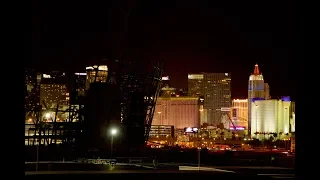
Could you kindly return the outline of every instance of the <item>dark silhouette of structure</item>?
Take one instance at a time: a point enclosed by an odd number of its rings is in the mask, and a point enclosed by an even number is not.
[[[159,93],[163,68],[163,63],[158,62],[153,68],[152,73],[137,71],[131,62],[123,62],[115,61],[113,65],[108,67],[111,71],[108,76],[108,81],[105,83],[98,82],[90,84],[90,87],[87,93],[85,107],[85,115],[83,141],[87,143],[82,147],[84,147],[97,150],[108,149],[110,142],[110,131],[112,127],[117,127],[119,134],[115,141],[122,150],[128,150],[126,153],[133,151],[140,151],[141,149],[147,142],[154,112],[156,101]]]
[[[149,68],[145,70],[136,68],[135,63],[120,61],[114,61],[107,64],[109,69],[107,82],[93,82],[87,92],[84,101],[76,105],[70,105],[67,109],[61,110],[58,104],[53,108],[46,107],[46,102],[41,102],[40,105],[25,109],[28,113],[32,113],[37,118],[34,122],[26,124],[26,129],[28,125],[28,132],[26,138],[30,147],[34,149],[40,141],[40,146],[46,146],[46,148],[61,147],[73,152],[74,156],[82,156],[93,150],[98,153],[101,158],[104,155],[108,154],[111,141],[110,129],[113,127],[117,128],[119,133],[114,139],[115,149],[126,150],[122,152],[128,155],[134,151],[140,151],[146,144],[151,126],[156,102],[160,89],[163,67],[163,63],[159,62],[153,66],[152,72],[148,72]],[[69,118],[61,122],[56,119],[58,113],[68,113]],[[50,121],[46,121],[45,116],[47,112],[54,112],[56,116]]]

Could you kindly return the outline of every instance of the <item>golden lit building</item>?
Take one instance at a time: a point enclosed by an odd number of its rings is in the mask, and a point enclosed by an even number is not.
[[[98,66],[99,65],[96,65],[92,66],[86,67],[86,90],[88,90],[90,86],[90,84],[96,82],[105,83],[107,82],[108,72],[108,67],[106,65],[102,65]]]
[[[188,74],[188,96],[193,97],[203,97],[204,100],[203,107],[206,111],[207,116],[203,122],[209,124],[207,125],[215,126],[219,125],[223,116],[230,111],[231,105],[231,73],[207,73],[203,72],[196,74]]]
[[[199,98],[195,97],[158,97],[153,118],[152,125],[170,126],[174,126],[175,129],[182,129],[188,127],[195,127],[199,128],[200,123]]]
[[[67,88],[67,84],[66,77],[64,72],[54,71],[46,73],[41,73],[42,76],[40,80],[40,103],[42,106],[44,101],[47,108],[56,108],[57,104],[58,104],[61,109],[62,107],[63,106],[68,105],[69,101],[69,94]]]
[[[266,137],[272,133],[275,133],[279,135],[283,134],[284,135],[289,133],[290,119],[290,107],[291,103],[289,98],[285,97],[279,100],[275,99],[267,100],[253,100],[251,105],[252,105],[251,115],[252,119],[251,124],[251,137],[255,137],[259,139],[262,139]],[[277,136],[281,139],[283,137]]]
[[[246,131],[248,128],[248,99],[233,99],[232,102],[232,108],[230,112],[231,114],[231,116],[230,116],[234,125],[238,127],[243,127]]]
[[[61,107],[68,104],[69,98],[69,94],[67,91],[67,86],[64,84],[40,84],[40,101],[42,105],[44,101],[45,103],[48,108],[55,108],[58,103],[60,107]]]

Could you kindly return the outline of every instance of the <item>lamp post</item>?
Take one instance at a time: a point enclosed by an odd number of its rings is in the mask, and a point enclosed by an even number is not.
[[[38,143],[36,149],[36,171],[38,171],[39,155],[39,144],[40,146],[39,135],[38,138]]]
[[[110,154],[112,160],[113,148],[113,141],[114,135],[118,134],[117,133],[117,129],[111,129],[111,156]]]
[[[201,154],[201,147],[198,147],[198,169],[200,172],[200,164],[201,156],[200,158]]]

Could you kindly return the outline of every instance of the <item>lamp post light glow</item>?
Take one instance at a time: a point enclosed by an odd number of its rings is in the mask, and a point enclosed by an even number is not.
[[[116,135],[117,131],[116,129],[112,129],[111,132],[112,137],[114,135]]]
[[[48,120],[51,116],[50,113],[46,113],[45,116]]]

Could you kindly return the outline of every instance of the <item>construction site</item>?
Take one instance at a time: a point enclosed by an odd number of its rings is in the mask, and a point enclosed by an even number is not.
[[[105,65],[96,65],[87,70],[93,80],[87,86],[84,98],[80,99],[75,103],[49,105],[43,99],[41,102],[39,96],[31,95],[27,101],[25,109],[26,118],[25,131],[26,157],[28,160],[43,159],[52,160],[66,158],[71,160],[82,157],[110,157],[110,152],[125,156],[138,156],[146,146],[148,139],[154,113],[156,101],[159,94],[163,69],[164,65],[161,61],[151,65],[147,68],[138,67],[137,63],[121,60],[108,61],[104,64],[108,64],[107,76],[105,76],[99,67]],[[33,94],[37,94],[39,90],[39,81],[32,90]],[[117,129],[117,135],[115,138],[111,133],[111,129]]]

